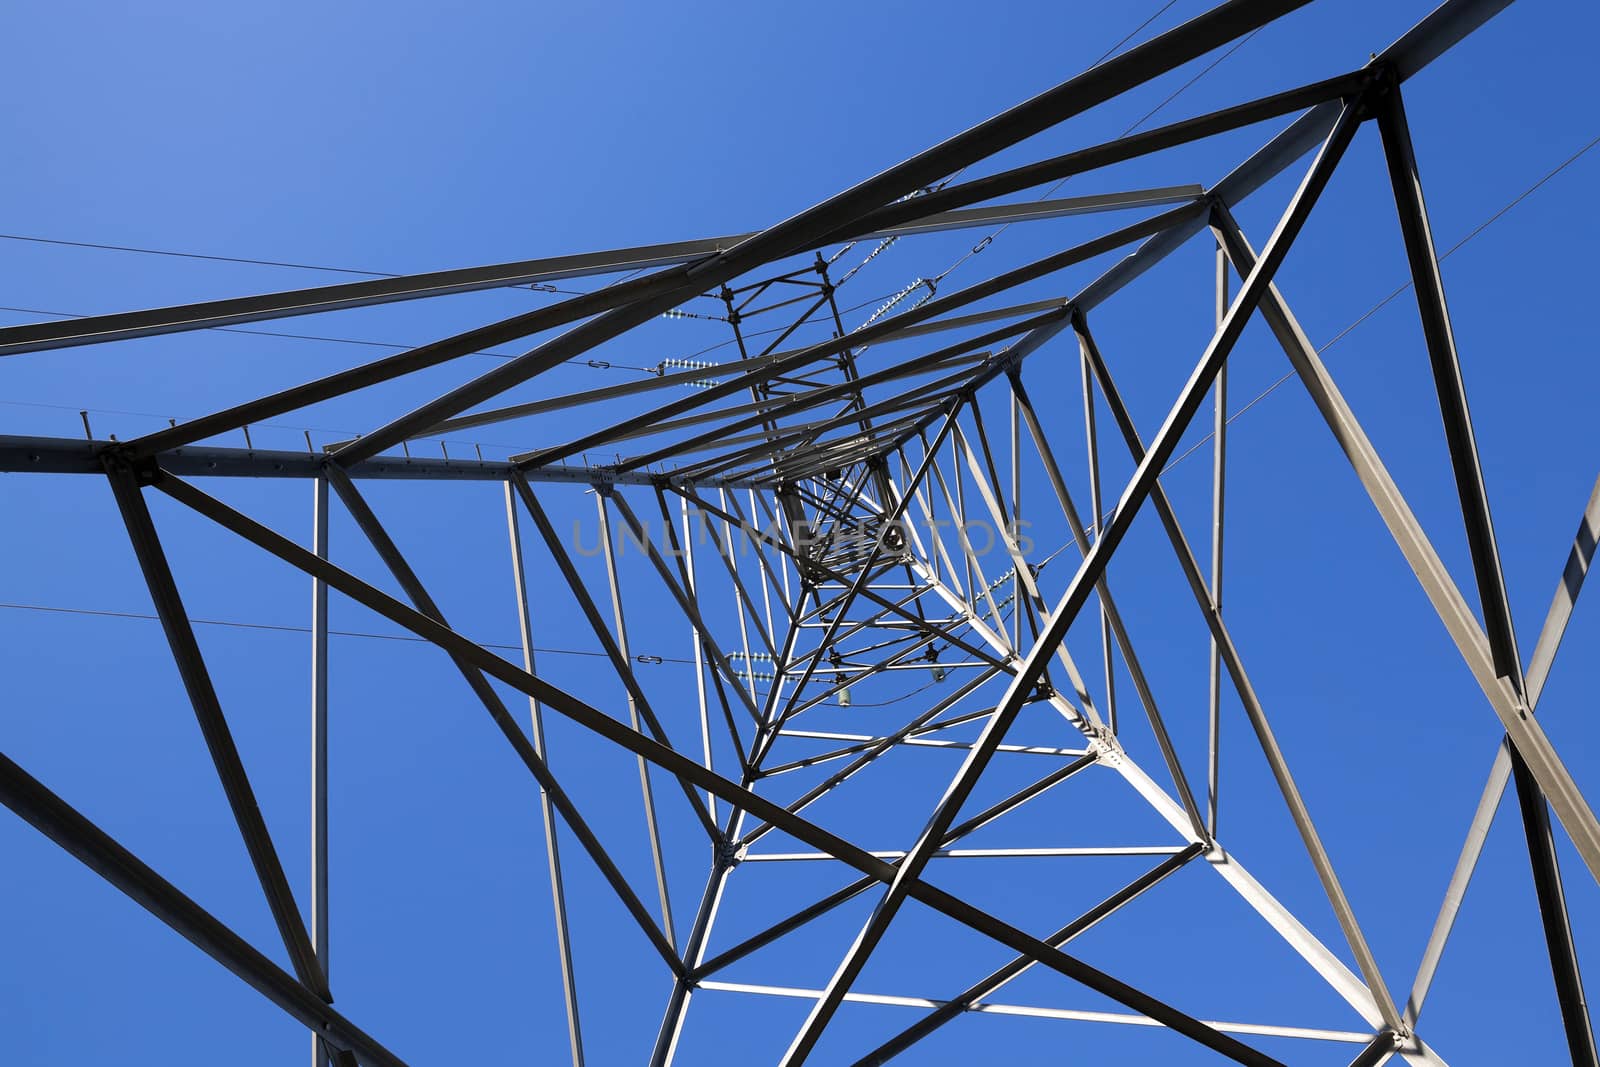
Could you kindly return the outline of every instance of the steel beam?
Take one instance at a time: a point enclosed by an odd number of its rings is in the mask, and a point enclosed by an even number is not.
[[[1210,576],[1210,595],[1213,608],[1220,616],[1222,609],[1222,588],[1225,504],[1227,411],[1227,367],[1219,373],[1214,390],[1213,433],[1213,477]],[[1220,785],[1221,700],[1222,659],[1216,638],[1211,635],[1208,686],[1208,745],[1206,825],[1208,834],[1214,838],[1217,832]],[[1228,263],[1224,249],[1218,242],[1215,258],[1215,320],[1220,325],[1228,305]]]
[[[1096,538],[1105,512],[1102,501],[1100,466],[1093,386],[1087,355],[1080,353],[1080,373],[1083,404],[1087,469],[1090,495],[1090,512],[1093,517]],[[1107,706],[1106,720],[1113,734],[1117,731],[1111,633],[1103,595],[1100,599],[1099,616],[1104,680]],[[1226,364],[1218,373],[1219,389],[1226,376]],[[1220,316],[1214,327],[1221,328]]]
[[[1383,95],[1378,108],[1378,121],[1422,325],[1424,340],[1433,374],[1457,488],[1495,672],[1520,692],[1523,683],[1508,598],[1473,428],[1413,147],[1398,85]]]
[[[677,940],[648,764],[641,755],[637,760],[642,802],[658,894],[662,928],[668,942],[677,945]],[[600,537],[613,613],[614,638],[622,663],[628,663],[631,658],[614,544],[612,540],[606,494],[596,491],[594,498],[596,503]],[[629,687],[626,700],[631,724],[635,732],[640,729],[639,707],[633,692],[640,687]],[[648,546],[649,538],[648,531],[643,531],[639,543]]]
[[[299,981],[326,1002],[332,999],[314,948],[238,752],[138,482],[130,468],[109,465],[107,469],[110,484],[174,660],[250,859]]]
[[[1574,1067],[1594,1067],[1600,1063],[1579,964],[1577,949],[1567,909],[1548,807],[1528,767],[1513,746],[1508,751],[1525,834],[1549,959],[1569,1051]]]
[[[1059,181],[1099,168],[1158,152],[1356,94],[1372,82],[1375,72],[1365,68],[1185,120],[957,184],[879,209],[862,218],[862,225],[889,224],[933,208],[945,210]]]
[[[6,756],[0,753],[0,802],[51,840],[335,1048],[354,1051],[368,1067],[405,1067],[404,1062],[330,1006],[322,996],[307,988],[179,890]]]
[[[1378,1033],[1356,1056],[1350,1063],[1348,1067],[1377,1067],[1386,1061],[1400,1049],[1400,1043],[1393,1032],[1385,1030]]]
[[[583,1067],[584,1055],[576,983],[556,822],[556,811],[549,790],[540,784],[540,808],[555,919],[555,933],[572,1067]],[[508,481],[504,487],[504,494],[514,587],[524,668],[530,674],[535,673],[533,628],[515,495]],[[542,712],[537,698],[529,697],[531,737],[535,750],[541,759],[548,760]]]
[[[311,720],[311,882],[310,905],[312,947],[323,975],[329,978],[329,876],[328,799],[328,600],[326,584],[319,579],[312,578]],[[326,478],[317,478],[313,484],[313,550],[319,558],[328,559],[328,484]],[[320,1036],[312,1034],[312,1067],[327,1067],[328,1051]]]
[[[158,456],[162,468],[182,477],[230,477],[315,479],[320,476],[326,461],[316,453],[216,447],[186,446]],[[20,473],[104,475],[103,455],[118,448],[117,441],[0,435],[0,472]],[[504,482],[515,467],[507,462],[386,456],[344,469],[353,480],[442,481]],[[600,473],[595,467],[552,465],[522,472],[530,482],[590,485]],[[604,475],[615,484],[655,485],[661,476],[642,472],[608,473]],[[754,488],[753,483],[711,477],[695,480],[703,488]]]

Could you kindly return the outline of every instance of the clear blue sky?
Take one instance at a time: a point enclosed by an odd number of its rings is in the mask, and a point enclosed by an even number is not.
[[[765,226],[1084,69],[1161,5],[553,5],[305,4],[57,4],[6,11],[0,234],[404,273],[736,232]],[[1227,611],[1251,671],[1392,989],[1404,997],[1501,730],[1305,395],[1291,380],[1240,417],[1232,436]],[[340,1009],[410,1062],[559,1062],[567,1054],[533,786],[443,656],[416,644],[349,636],[333,644],[334,987]],[[276,959],[283,956],[156,623],[39,612],[16,604],[146,614],[150,605],[107,489],[96,480],[7,476],[0,536],[0,748]],[[1597,466],[1592,409],[1600,384],[1591,321],[1596,153],[1584,156],[1452,255],[1443,267],[1524,657],[1532,648]],[[279,1065],[307,1055],[298,1025],[14,817],[0,812],[0,1063]],[[1593,6],[1522,0],[1405,87],[1436,237],[1451,247],[1598,135]],[[329,341],[210,332],[12,358],[0,366],[0,432],[79,436],[78,410],[122,438],[392,351]],[[1201,1017],[1360,1030],[1362,1023],[1199,863],[1139,911],[1080,940],[1083,957]],[[1497,822],[1420,1029],[1449,1063],[1559,1061],[1564,1055],[1520,830],[1509,802]],[[1212,55],[1005,154],[992,167],[1113,138],[1155,109],[1168,121],[1358,66],[1425,14],[1430,2],[1321,2],[1263,30],[1197,80]],[[1328,349],[1328,362],[1469,599],[1471,575],[1413,300],[1405,292]],[[307,886],[308,642],[304,634],[203,626],[201,642],[293,885]],[[1,324],[337,282],[341,274],[0,240]],[[1313,341],[1324,345],[1401,285],[1406,271],[1375,131],[1363,130],[1278,279]],[[499,487],[383,485],[367,493],[460,631],[489,643],[516,642]],[[1211,332],[1210,250],[1199,240],[1096,314],[1096,333],[1148,437]],[[669,980],[568,839],[589,1062],[638,1062],[649,1050]],[[1152,517],[1143,515],[1111,575],[1191,769],[1204,767],[1205,638]],[[192,616],[303,627],[310,583],[220,531],[152,499]],[[1010,1062],[1211,1062],[1208,1053],[1167,1033],[971,1015],[906,1063]],[[1331,947],[1344,945],[1235,705],[1222,839]],[[1001,860],[938,868],[936,878],[1033,930],[1049,930],[1139,870],[1139,861],[1063,861],[1056,880],[1022,879]],[[911,910],[857,986],[867,992],[948,997],[1003,958],[1003,950]],[[1580,786],[1600,798],[1598,609],[1581,602],[1539,711]],[[553,723],[552,760],[642,890],[649,879],[632,761]],[[336,338],[416,344],[553,299],[519,290],[344,312],[263,327]],[[806,1003],[709,992],[696,997],[680,1063],[765,1063],[782,1051]],[[287,449],[363,431],[493,363],[481,356],[255,428],[256,444]],[[1173,839],[1127,792],[1101,782],[1055,799],[988,844]],[[717,946],[845,881],[835,864],[740,869]],[[1062,194],[1215,180],[1269,135],[1264,127],[1070,182]],[[904,848],[957,762],[935,753],[906,763],[878,810],[847,823],[870,849]],[[822,984],[864,914],[857,906],[727,975],[737,981]],[[856,283],[857,322],[887,293],[946,266],[972,242],[964,233],[902,243]],[[1014,227],[956,275],[968,282],[1107,228],[1103,217]],[[1060,442],[1081,441],[1075,351],[1068,345],[1031,361],[1028,381]],[[634,651],[681,658],[690,642],[651,575],[633,565]],[[622,367],[688,354],[722,339],[713,323],[659,323],[596,354]],[[309,538],[309,486],[244,484],[214,491],[294,537]],[[815,1062],[838,1063],[915,1018],[905,1009],[848,1005]],[[541,645],[584,652],[597,646],[544,567],[534,605]],[[1258,323],[1230,362],[1236,408],[1288,368]],[[1195,544],[1203,547],[1210,463],[1198,453],[1166,480]],[[547,654],[540,672],[610,708],[622,693],[587,656]],[[1600,894],[1560,838],[1579,947],[1600,947]],[[1106,1003],[1057,977],[1038,973],[1005,991],[1009,1002],[1095,1009]],[[680,928],[688,925],[704,871],[679,811],[673,889]],[[688,728],[693,672],[672,662],[642,668],[650,693]],[[1298,176],[1296,168],[1237,212],[1259,247]],[[498,458],[574,429],[557,419],[528,437],[503,429],[460,440]],[[343,515],[332,531],[340,565],[392,588]],[[1260,1040],[1288,1062],[1344,1064],[1351,1049]],[[558,390],[609,384],[636,372],[569,367],[550,378]],[[592,514],[592,500],[576,488],[546,495],[560,525]],[[392,627],[336,597],[334,628],[394,634]],[[1072,293],[1105,262],[1026,288],[1017,300]],[[1203,0],[1178,0],[1139,39],[1200,12]],[[993,796],[1040,768],[997,768]],[[861,728],[863,708],[825,728]]]

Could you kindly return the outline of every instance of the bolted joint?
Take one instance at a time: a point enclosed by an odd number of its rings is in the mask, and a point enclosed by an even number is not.
[[[136,483],[142,487],[154,485],[162,476],[162,472],[153,456],[138,456],[131,452],[125,444],[113,443],[100,451],[98,458],[108,475],[132,476]]]
[[[1347,100],[1356,110],[1359,117],[1364,120],[1371,118],[1388,105],[1391,99],[1397,100],[1400,83],[1400,76],[1392,64],[1385,63],[1370,67],[1373,75],[1367,86],[1352,100]]]
[[[1015,344],[987,357],[985,364],[1007,374],[1016,374],[1020,367],[1021,359]]]
[[[1207,191],[1201,199],[1207,208],[1207,221],[1209,226],[1213,228],[1223,228],[1229,208],[1219,195],[1213,191]]]
[[[1366,78],[1368,93],[1384,94],[1399,86],[1401,80],[1399,72],[1395,65],[1388,61],[1379,62],[1375,59],[1363,68]]]
[[[1067,309],[1068,319],[1071,327],[1074,332],[1081,335],[1087,333],[1087,319],[1084,311],[1077,303],[1071,303]]]
[[[722,837],[715,846],[715,860],[718,866],[725,869],[731,869],[743,861],[747,853],[747,847],[739,842]]]
[[[1117,738],[1107,728],[1086,726],[1084,731],[1088,747],[1097,757],[1097,762],[1108,767],[1115,768],[1122,765],[1124,757],[1124,750]]]

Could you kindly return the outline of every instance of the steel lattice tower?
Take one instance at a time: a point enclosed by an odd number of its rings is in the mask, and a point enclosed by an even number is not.
[[[909,1024],[854,1062],[885,1063],[968,1011],[1166,1028],[1242,1064],[1278,1063],[1248,1043],[1258,1036],[1346,1044],[1355,1064],[1445,1062],[1418,1034],[1418,1017],[1502,793],[1514,782],[1572,1061],[1597,1064],[1553,840],[1557,824],[1600,877],[1600,823],[1533,714],[1600,532],[1598,484],[1528,663],[1520,661],[1479,458],[1402,97],[1405,82],[1507,4],[1505,0],[1448,0],[1395,44],[1350,72],[1115,140],[972,178],[963,170],[1262,26],[1306,0],[1231,0],[759,233],[327,286],[0,330],[0,354],[26,353],[571,278],[616,277],[608,286],[127,441],[0,437],[0,471],[107,479],[291,966],[278,966],[11,760],[0,755],[0,801],[312,1031],[313,1061],[397,1066],[405,1061],[333,1006],[328,973],[328,599],[337,593],[445,652],[538,788],[573,1063],[582,1063],[580,941],[570,936],[562,864],[591,864],[659,959],[664,990],[652,1064],[670,1063],[702,993],[800,998],[809,1009],[781,1062],[804,1062],[844,1003],[895,1004]],[[1504,735],[1409,996],[1387,987],[1222,611],[1227,360],[1251,319],[1269,329],[1472,674]],[[1273,279],[1354,137],[1370,120],[1382,143],[1470,552],[1475,590],[1459,589]],[[308,892],[292,888],[260,811],[146,501],[159,493],[313,580],[313,880]],[[1072,940],[1187,867],[1210,868],[1364,1023],[1358,1031],[1315,1030],[1274,1020],[1204,1021],[1074,956]],[[375,480],[502,485],[523,655],[510,658],[460,635],[357,486]],[[1182,245],[1216,244],[1216,327],[1160,425],[1137,426],[1091,327],[1097,309]],[[1228,851],[1218,830],[1223,706],[1235,699],[1268,768],[1293,823],[1356,967],[1322,942]],[[851,328],[834,293],[890,243],[920,234],[1119,211],[1141,219],[964,288],[920,277]],[[1212,659],[1208,701],[1159,702],[1107,571],[1140,513],[1158,518]],[[304,453],[214,446],[212,438],[497,346],[537,337],[531,349],[356,438]],[[1103,855],[1146,857],[1144,873],[1052,930],[1022,929],[933,879],[934,863],[1008,856],[1043,872]],[[567,788],[543,726],[556,716],[636,759],[655,884],[626,875]],[[1011,959],[939,999],[877,994],[857,980],[910,905],[1002,945]],[[987,201],[1273,119],[1279,132],[1215,184],[990,205]],[[667,360],[641,382],[574,393],[509,394],[661,316],[714,320],[736,346],[736,360]],[[1170,839],[972,847],[965,839],[1096,774],[1170,830]],[[932,800],[916,833],[890,852],[842,827],[852,809],[828,805],[908,751],[956,750],[956,773],[918,764]],[[821,988],[727,980],[726,971],[857,900],[871,906]],[[534,658],[542,603],[559,595],[583,614],[623,701],[552,685]],[[1209,401],[1214,428],[1210,559],[1200,558],[1159,478]],[[750,867],[832,863],[855,880],[736,939],[718,926],[757,898]],[[299,479],[315,489],[311,549],[224,503],[197,483],[240,478]],[[1026,385],[1038,353],[1081,366],[1087,499],[1073,496],[1054,409]],[[412,456],[410,443],[501,423],[546,442],[507,459]],[[1004,1004],[1000,991],[1029,969],[1054,971],[1120,1006],[1115,1012]],[[894,671],[933,680],[862,733],[806,728],[817,708],[861,706]],[[696,684],[665,699],[639,679],[643,633],[671,633],[693,650]],[[404,594],[395,597],[338,565],[327,534],[334,497]],[[1080,292],[1000,307],[989,299],[1109,252],[1123,257]],[[1304,174],[1271,232],[1247,237],[1232,210],[1277,175],[1300,165]],[[698,899],[673,901],[674,819],[692,826],[692,862],[709,861]],[[600,546],[572,545],[550,511],[592,492]],[[1059,553],[1026,537],[1027,517],[1044,509],[1071,532]],[[1031,757],[1026,785],[984,792],[999,758]],[[1207,751],[1185,751],[1167,728],[1173,717],[1206,721]],[[584,420],[580,436],[550,444],[540,419],[555,412]],[[646,579],[669,618],[630,616],[625,604]],[[1133,468],[1125,484],[1107,483],[1105,451]],[[821,322],[827,337],[799,344],[797,331]]]

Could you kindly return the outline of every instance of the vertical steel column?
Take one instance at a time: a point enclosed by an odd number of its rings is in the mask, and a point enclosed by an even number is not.
[[[1020,538],[1021,524],[1020,420],[1017,397],[1012,393],[1007,396],[1009,401],[1011,461],[1010,471],[1011,479],[1011,505],[1012,536],[1014,540]],[[1019,612],[1013,612],[1013,647],[1021,648],[1021,617]],[[1020,572],[1013,575],[1013,604],[1020,604],[1022,595]]]
[[[693,619],[688,619],[692,639],[698,711],[701,734],[703,764],[709,770],[713,769],[710,724],[705,681],[704,649],[699,630]],[[689,499],[680,497],[685,557],[686,591],[690,597],[696,597],[697,577],[693,553],[694,536],[691,527]],[[717,818],[716,798],[708,790],[706,797],[708,814],[714,823]],[[700,512],[700,522],[706,522],[704,515]]]
[[[732,548],[731,525],[724,519],[724,536],[729,548],[723,555],[727,563],[733,583],[734,604],[739,625],[744,665],[745,683],[752,704],[758,699],[754,683],[754,670],[748,633],[748,625],[746,616],[747,606],[742,584],[739,580],[736,555]],[[685,573],[686,582],[685,591],[687,596],[698,600],[692,583],[687,581],[688,577]],[[726,510],[726,491],[719,489],[719,498]],[[752,603],[747,609],[753,614],[755,608]]]
[[[969,443],[964,436],[962,442],[974,481],[991,512],[991,517],[999,529],[990,541],[1002,543],[1013,555],[1013,648],[1020,648],[1021,623],[1023,612],[1027,607],[1031,634],[1037,635],[1038,623],[1033,617],[1033,606],[1042,612],[1048,609],[1038,593],[1032,570],[1020,552],[1020,538],[1013,519],[1007,517],[999,467],[995,459],[995,451],[990,445],[981,415],[981,406],[974,402],[971,408],[973,422],[983,457],[983,467],[976,466],[976,458]],[[1012,430],[1015,436],[1015,397],[1011,396]],[[1093,704],[1085,688],[1083,695],[1084,704]],[[1024,601],[1023,596],[1031,587],[1030,600]],[[1013,477],[1013,489],[1018,488]]]
[[[758,564],[763,572],[763,579],[761,584],[763,604],[767,627],[767,633],[775,637],[776,633],[773,619],[771,599],[770,569],[760,547],[755,545],[754,550],[757,557]],[[751,499],[751,510],[753,515],[755,510],[754,499],[754,490],[746,490]],[[737,510],[737,490],[731,496],[732,510]],[[685,527],[686,543],[689,530]],[[682,502],[687,507],[687,499]],[[730,541],[730,552],[733,547]]]
[[[960,465],[957,443],[953,438],[950,443],[951,451],[952,476],[956,482],[956,499],[952,502],[947,501],[954,514],[954,527],[965,541],[964,532],[967,522],[964,483],[960,475]],[[974,575],[972,558],[969,551],[963,554],[968,593],[974,616],[978,611],[976,587],[980,582]],[[943,487],[944,481],[935,462],[933,468],[935,476]],[[996,621],[997,625],[1002,625],[997,614]]]
[[[1222,606],[1222,587],[1227,406],[1227,365],[1218,373],[1214,390],[1213,439],[1213,494],[1210,592],[1214,610],[1220,614]],[[1208,774],[1207,829],[1212,838],[1216,836],[1219,801],[1220,747],[1220,705],[1222,672],[1221,651],[1214,635],[1210,639],[1208,714]],[[1215,268],[1215,321],[1219,327],[1228,309],[1229,261],[1219,240],[1216,247]]]
[[[539,794],[553,904],[555,912],[557,945],[562,978],[571,1058],[574,1067],[583,1067],[584,1062],[579,1012],[555,816],[549,792],[541,782]],[[515,492],[509,480],[504,488],[514,587],[516,595],[524,668],[530,675],[535,673],[534,654],[530,612]],[[541,759],[548,761],[540,704],[536,698],[529,696],[533,746]]]
[[[311,720],[311,893],[310,901],[312,948],[325,976],[329,974],[328,778],[327,773],[328,737],[328,588],[323,579],[312,577]],[[313,482],[313,550],[319,559],[328,560],[328,480],[319,475]],[[328,1054],[322,1038],[312,1033],[312,1067],[328,1067]]]
[[[647,762],[641,755],[638,760],[641,789],[662,918],[662,930],[667,941],[675,947],[677,943],[672,916],[666,873]],[[612,602],[617,646],[625,664],[630,658],[625,618],[620,593],[620,584],[610,526],[605,493],[597,491],[595,495],[599,518],[599,528]],[[627,699],[631,725],[636,732],[641,730],[638,707],[630,689]],[[647,527],[640,530],[641,547],[649,551]]]
[[[1095,540],[1099,540],[1104,514],[1101,487],[1092,374],[1087,353],[1080,347],[1080,367],[1093,533]],[[1113,735],[1117,730],[1117,717],[1115,699],[1111,632],[1102,593],[1099,610],[1104,678],[1106,690],[1106,722]]]

